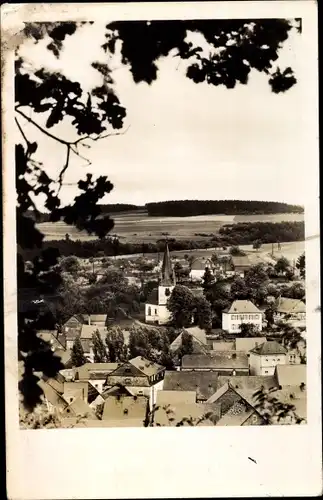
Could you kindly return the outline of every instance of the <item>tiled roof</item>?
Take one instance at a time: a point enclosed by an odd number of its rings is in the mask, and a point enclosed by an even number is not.
[[[158,390],[157,393],[157,398],[156,405],[171,404],[181,404],[196,403],[196,392],[192,391],[170,390]]]
[[[81,335],[81,339],[91,339],[94,332],[99,331],[100,337],[101,335],[102,340],[105,340],[108,331],[106,327],[94,325],[82,325],[81,332],[80,337]]]
[[[91,314],[90,316],[90,320],[91,324],[96,323],[105,323],[105,322],[107,318],[107,314]],[[88,321],[88,318],[87,319]]]
[[[79,380],[89,380],[91,377],[93,380],[93,374],[96,374],[98,379],[99,378],[105,379],[107,375],[117,369],[120,365],[120,363],[87,363],[77,369]]]
[[[239,390],[239,392],[251,392],[253,393],[260,389],[262,386],[267,389],[278,386],[277,384],[275,376],[239,376],[226,376],[218,375],[218,389],[227,383],[229,383],[235,389]]]
[[[213,341],[212,344],[212,351],[218,352],[219,351],[231,351],[235,350],[235,344],[232,340],[232,342],[218,341]],[[236,349],[239,350],[241,349]]]
[[[199,400],[207,400],[217,389],[218,374],[215,372],[204,372],[166,371],[165,374],[163,388],[166,391],[192,391],[196,392],[197,398]]]
[[[125,422],[138,421],[138,420],[142,422],[142,426],[144,426],[144,422],[147,414],[148,404],[148,398],[141,396],[138,397],[134,396],[121,396],[120,398],[111,396],[106,399],[104,406],[102,417],[102,420],[108,421],[108,420],[116,422],[121,421]]]
[[[80,397],[79,397],[73,401],[64,411],[64,416],[66,417],[70,415],[73,416],[78,416],[87,418],[96,419],[95,413],[92,410],[86,402]]]
[[[297,313],[304,313],[306,312],[306,308],[305,303],[301,300],[294,299],[290,298],[284,298],[282,297],[278,299],[276,309],[277,307],[277,312],[282,313],[288,314]]]
[[[204,259],[196,259],[192,262],[191,266],[191,270],[205,270],[206,267],[211,267],[211,264],[209,260],[208,259],[202,260]]]
[[[207,418],[198,424],[198,420],[208,413],[212,414],[214,419],[219,419],[218,409],[212,405],[209,405],[205,403],[186,403],[188,404],[164,405],[157,409],[154,415],[154,426],[176,426],[184,418],[192,418],[195,423],[199,426],[212,426],[216,423],[209,418]],[[190,424],[184,423],[185,426]],[[168,410],[170,413],[166,414]]]
[[[235,341],[235,346],[236,350],[245,352],[249,352],[251,350],[267,341],[266,337],[247,337],[243,338],[236,338]]]
[[[65,329],[64,333],[66,340],[73,341],[74,341],[76,337],[80,335],[82,327],[82,325],[80,325],[76,327],[68,327],[68,328],[67,332]]]
[[[247,268],[251,266],[251,263],[248,257],[246,256],[232,256],[232,262],[235,268],[236,267],[245,267]]]
[[[138,356],[128,361],[129,362],[147,376],[149,377],[156,374],[165,369],[163,366],[156,363],[150,361],[140,356]]]
[[[217,352],[211,355],[184,355],[182,359],[182,368],[185,369],[193,368],[197,369],[199,368],[212,369],[216,370],[227,369],[248,369],[248,358],[246,353],[235,351],[224,351],[222,352]]]
[[[64,350],[66,349],[58,349],[54,351],[54,355],[60,358],[61,361],[64,366],[67,367],[71,360],[71,351],[70,349]]]
[[[286,354],[288,350],[276,341],[267,341],[257,347],[253,348],[250,352],[255,354],[262,355],[284,354]]]
[[[223,312],[226,312],[230,314],[234,314],[255,313],[261,314],[261,312],[251,301],[247,300],[235,300],[231,305],[229,309]]]
[[[66,408],[68,404],[67,403],[60,393],[55,390],[51,385],[44,381],[45,380],[40,379],[38,383],[39,387],[43,390],[43,393],[48,402],[54,406],[55,408],[59,408],[62,409]]]
[[[198,340],[205,345],[207,344],[206,335],[206,331],[196,326],[193,327],[189,327],[185,329],[186,332],[192,335]]]
[[[295,364],[296,365],[276,365],[276,376],[278,385],[283,387],[286,386],[298,386],[302,383],[306,384],[307,370],[307,364],[298,364],[300,365]]]
[[[156,288],[152,290],[149,295],[146,302],[149,305],[158,305],[158,288]]]
[[[240,402],[233,405],[230,409],[217,423],[218,426],[241,426],[253,413],[257,413],[255,409],[247,404],[243,408]]]
[[[207,344],[205,331],[197,327],[192,327],[185,330],[192,338],[193,346],[193,352],[197,354],[204,354],[210,349],[207,349]],[[182,340],[183,332],[181,332],[172,343],[170,346],[171,351],[175,352],[176,350],[180,348],[182,344]]]

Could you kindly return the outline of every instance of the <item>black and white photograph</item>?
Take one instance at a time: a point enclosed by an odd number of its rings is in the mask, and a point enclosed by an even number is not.
[[[307,223],[308,187],[312,181],[307,139],[304,61],[304,19],[298,16],[182,17],[159,19],[152,16],[113,19],[103,13],[91,18],[89,9],[87,16],[27,21],[15,35],[13,100],[14,186],[10,201],[15,212],[15,243],[11,247],[11,266],[16,264],[16,339],[17,403],[20,430],[59,432],[67,430],[142,428],[208,427],[209,434],[225,427],[268,426],[308,426],[308,387],[311,341],[321,334],[309,323],[307,239],[313,238]],[[277,450],[285,447],[279,440]]]

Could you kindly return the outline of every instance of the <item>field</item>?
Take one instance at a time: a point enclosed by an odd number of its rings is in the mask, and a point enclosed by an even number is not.
[[[220,227],[226,224],[230,224],[242,222],[254,222],[258,221],[265,222],[304,221],[304,214],[279,214],[257,215],[212,215],[184,217],[149,217],[145,211],[138,211],[112,215],[116,225],[110,235],[117,235],[121,241],[137,243],[140,242],[153,242],[166,236],[170,238],[183,239],[200,239],[204,236],[206,237],[219,231]],[[84,241],[93,239],[93,237],[84,232],[77,231],[73,226],[69,226],[60,221],[56,223],[44,223],[38,224],[39,230],[45,234],[45,240],[55,240],[64,239],[67,233],[72,240],[80,239]]]

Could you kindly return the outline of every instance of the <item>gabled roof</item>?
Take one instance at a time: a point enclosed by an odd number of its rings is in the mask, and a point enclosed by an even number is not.
[[[213,341],[212,344],[212,351],[219,352],[227,351],[231,351],[235,350],[235,345],[234,341],[230,342],[222,341]],[[239,350],[241,349],[236,349]]]
[[[105,400],[110,396],[116,397],[117,396],[130,396],[132,395],[130,391],[127,388],[120,384],[117,384],[105,390],[101,393],[101,397]]]
[[[229,309],[225,310],[224,312],[231,314],[243,314],[248,313],[252,314],[256,313],[261,314],[261,312],[251,301],[247,300],[235,300],[231,305]]]
[[[190,369],[207,368],[216,370],[227,369],[248,369],[248,358],[246,353],[242,353],[237,351],[225,351],[221,352],[215,352],[210,355],[184,355],[182,359],[182,369]]]
[[[65,417],[69,415],[73,416],[77,416],[94,419],[98,419],[97,418],[95,414],[86,402],[80,397],[79,397],[73,401],[64,411],[64,415]]]
[[[305,303],[301,300],[290,298],[286,298],[280,297],[277,301],[277,307],[276,305],[277,312],[281,313],[290,314],[302,313],[306,313],[306,307]]]
[[[69,349],[58,349],[54,351],[54,355],[60,358],[61,361],[64,366],[67,368],[71,361],[71,350]]]
[[[192,335],[198,340],[205,345],[207,344],[206,334],[205,330],[202,329],[197,326],[192,326],[194,327],[189,327],[185,328],[185,331],[190,334]]]
[[[163,366],[153,362],[146,359],[141,356],[138,356],[128,361],[131,364],[139,370],[145,375],[149,377],[156,374],[165,369]]]
[[[121,364],[119,363],[86,363],[77,369],[77,372],[79,380],[88,380],[92,379],[99,378],[105,379],[107,375],[117,369]]]
[[[205,331],[197,327],[194,327],[185,329],[185,332],[192,337],[193,348],[193,352],[197,354],[197,353],[202,354],[206,354],[209,350],[207,347],[207,343]],[[181,332],[171,344],[169,349],[173,352],[177,351],[181,347],[182,343],[183,332]]]
[[[247,403],[244,408],[239,406],[239,403],[235,403],[230,409],[227,413],[225,413],[222,417],[217,423],[218,426],[239,426],[243,425],[250,416],[255,413],[258,414],[256,410]]]
[[[197,426],[215,426],[215,421],[219,419],[219,414],[218,410],[215,406],[204,403],[186,403],[181,404],[162,405],[154,412],[154,426],[175,426],[184,419],[188,419],[192,418]],[[209,418],[205,418],[200,424],[198,421],[208,414],[210,414]],[[183,426],[190,425],[186,422],[183,422]]]
[[[57,336],[58,335],[56,330],[39,330],[41,331],[37,331],[37,336],[43,340],[45,342],[49,343],[54,348],[64,349],[63,345],[60,341]]]
[[[82,316],[84,315],[76,314],[72,316],[65,322],[64,327],[67,326],[71,325],[71,326],[75,324],[82,324],[85,322],[85,318]]]
[[[198,258],[194,260],[191,265],[191,271],[198,270],[205,270],[207,266],[208,267],[211,268],[211,261],[208,259],[207,259]]]
[[[144,426],[148,408],[148,398],[141,396],[123,396],[119,398],[111,396],[107,398],[105,402],[102,416],[102,420],[109,420],[115,422],[130,422],[137,421],[142,422],[142,426]]]
[[[248,352],[256,347],[257,347],[267,341],[266,337],[247,337],[243,338],[236,338],[235,341],[235,346],[236,350],[242,351],[244,352]]]
[[[276,368],[276,373],[275,373],[277,380],[278,385],[282,387],[289,386],[299,386],[303,383],[306,384],[307,376],[307,364],[296,364],[294,365],[277,365]]]
[[[39,386],[43,391],[44,396],[50,404],[57,408],[63,409],[67,407],[68,405],[67,403],[60,393],[56,391],[53,387],[43,380],[41,378],[38,383]]]
[[[187,404],[196,402],[196,391],[168,390],[158,390],[157,393],[157,398],[156,405],[171,404]]]
[[[72,398],[72,397],[76,399],[80,397],[85,401],[89,400],[88,399],[88,382],[64,382],[64,388],[63,397],[69,402],[68,398]]]
[[[82,338],[80,339],[92,339],[92,336],[94,332],[98,331],[102,339],[104,341],[108,332],[107,328],[103,326],[91,325],[82,325],[80,337]]]
[[[276,341],[267,341],[257,347],[253,348],[250,352],[255,354],[262,355],[287,354],[287,349],[280,344]]]
[[[179,371],[166,371],[164,376],[163,391],[194,391],[198,400],[207,400],[217,389],[218,374],[215,372],[201,372]]]

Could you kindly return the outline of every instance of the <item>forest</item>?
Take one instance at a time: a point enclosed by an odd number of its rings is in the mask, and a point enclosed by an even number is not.
[[[208,215],[220,214],[227,215],[241,215],[291,213],[303,213],[304,209],[300,206],[277,202],[255,201],[227,200],[184,200],[180,201],[168,201],[152,203],[147,203],[146,207],[150,216],[179,216],[183,217],[187,216]]]

